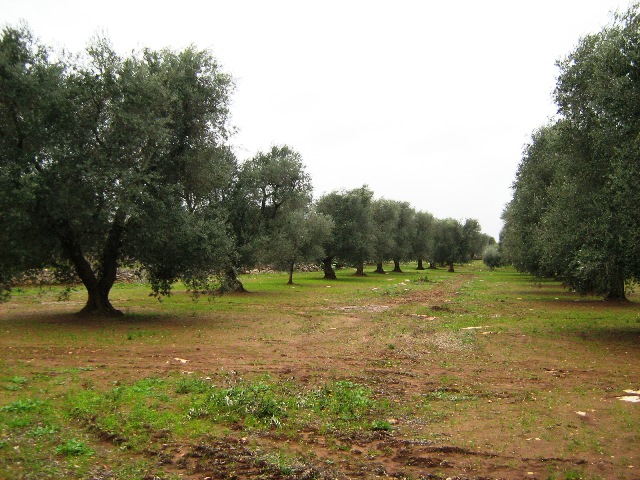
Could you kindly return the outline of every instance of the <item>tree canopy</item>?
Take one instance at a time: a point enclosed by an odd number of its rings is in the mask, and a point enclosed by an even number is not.
[[[367,186],[347,191],[335,191],[325,195],[317,201],[317,211],[331,217],[334,223],[333,235],[325,244],[326,256],[324,260],[325,268],[325,277],[329,278],[336,277],[331,265],[335,256],[355,266],[359,275],[364,275],[364,264],[374,256],[376,238],[373,211],[373,193]]]
[[[37,43],[25,27],[4,29],[0,46],[0,230],[3,244],[0,273],[4,285],[18,272],[51,264],[65,272],[71,266],[89,292],[84,312],[113,312],[108,296],[115,279],[117,265],[124,259],[138,261],[147,270],[156,293],[167,292],[174,279],[181,278],[198,285],[220,270],[232,255],[232,246],[225,225],[210,212],[216,201],[215,190],[225,183],[235,161],[226,146],[229,95],[233,87],[230,76],[222,72],[210,53],[190,47],[180,52],[149,50],[121,59],[104,39],[95,39],[83,56],[56,58],[45,47]]]
[[[576,290],[604,295],[606,299],[619,300],[625,298],[625,282],[636,281],[640,278],[640,212],[637,206],[640,201],[640,165],[638,161],[640,130],[640,19],[638,5],[634,5],[601,31],[582,38],[574,51],[558,63],[560,70],[555,93],[560,118],[535,133],[520,165],[514,187],[514,195],[504,212],[505,227],[501,236],[505,255],[519,268],[535,274],[557,277]]]

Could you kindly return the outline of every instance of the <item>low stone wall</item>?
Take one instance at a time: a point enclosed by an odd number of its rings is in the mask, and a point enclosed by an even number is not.
[[[61,282],[55,275],[53,269],[43,269],[43,270],[28,272],[15,282],[18,285],[53,285],[63,283],[67,283],[72,285],[81,284],[80,278],[74,275],[66,282]],[[130,267],[123,267],[118,269],[116,276],[116,282],[121,283],[135,283],[147,281],[144,269]],[[242,270],[241,274],[254,274],[275,273],[279,271],[269,266],[261,266],[257,268]],[[322,266],[313,264],[302,264],[296,265],[295,272],[313,272],[322,271]]]
[[[51,285],[63,283],[76,284],[81,284],[80,278],[75,275],[71,276],[69,281],[61,282],[59,278],[57,278],[52,269],[44,269],[39,271],[34,271],[24,274],[21,278],[17,279],[15,283],[19,285]],[[143,270],[129,267],[118,268],[116,276],[116,282],[125,283],[137,283],[145,280],[145,274]]]

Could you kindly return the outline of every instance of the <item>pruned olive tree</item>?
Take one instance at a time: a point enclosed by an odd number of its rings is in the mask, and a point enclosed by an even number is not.
[[[454,264],[468,261],[469,258],[466,249],[464,238],[463,226],[457,219],[448,218],[436,221],[436,226],[434,234],[434,250],[433,257],[434,263],[443,264],[447,264],[449,272],[454,272]]]
[[[245,290],[236,275],[236,269],[241,268],[252,267],[266,258],[263,249],[269,248],[269,242],[282,241],[285,226],[294,226],[290,220],[297,217],[297,212],[304,217],[310,205],[312,197],[311,177],[306,173],[301,154],[287,145],[273,146],[267,152],[260,152],[240,165],[233,191],[227,202],[227,211],[239,253],[236,263],[227,271],[227,283],[232,290]]]
[[[416,212],[412,240],[412,246],[411,250],[412,254],[417,260],[417,270],[424,270],[423,261],[432,258],[434,247],[435,219],[432,214],[422,211]]]
[[[415,211],[408,202],[397,201],[398,216],[395,224],[390,226],[390,235],[395,239],[391,253],[391,258],[394,263],[394,267],[393,272],[402,273],[400,262],[410,259],[412,252],[412,246],[415,228]]]
[[[396,240],[391,231],[398,222],[399,217],[399,213],[398,203],[387,199],[377,199],[373,201],[372,208],[373,219],[375,223],[375,238],[373,259],[376,264],[376,269],[373,273],[385,274],[384,266],[384,262],[392,258]]]
[[[364,275],[364,264],[374,256],[376,240],[376,227],[373,214],[373,193],[367,186],[347,191],[336,191],[326,194],[317,201],[317,211],[331,217],[334,223],[333,233],[325,245],[326,256],[323,260],[325,279],[336,279],[335,271],[332,266],[335,258],[353,265],[356,269],[356,275]]]
[[[123,58],[116,54],[105,39],[98,38],[89,45],[85,53],[76,57],[54,56],[47,47],[38,43],[26,27],[5,27],[0,40],[0,248],[0,282],[6,287],[23,271],[48,266],[71,267],[89,293],[83,313],[118,313],[108,298],[119,265],[124,261],[140,263],[149,273],[155,294],[168,293],[172,282],[181,277],[195,288],[206,288],[211,278],[222,270],[235,253],[224,222],[216,213],[217,193],[227,182],[236,162],[226,145],[228,134],[228,106],[233,84],[209,52],[190,47],[180,51],[143,51]]]
[[[331,217],[314,211],[310,209],[297,209],[282,215],[273,224],[269,235],[262,238],[262,244],[259,249],[261,259],[266,263],[273,265],[288,272],[288,284],[293,285],[293,275],[296,264],[300,262],[316,262],[326,256],[323,246],[330,237],[334,225]]]

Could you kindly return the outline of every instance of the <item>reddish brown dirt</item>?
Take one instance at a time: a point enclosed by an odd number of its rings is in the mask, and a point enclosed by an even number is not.
[[[282,311],[279,325],[236,315],[230,320],[220,315],[174,319],[162,316],[135,325],[122,320],[82,319],[57,306],[57,313],[43,315],[37,306],[29,311],[0,307],[1,346],[7,363],[28,363],[34,373],[60,367],[96,366],[87,376],[95,386],[106,388],[116,383],[177,372],[195,375],[221,374],[243,376],[264,373],[309,385],[335,378],[348,378],[371,387],[377,396],[408,404],[428,393],[474,397],[477,401],[456,406],[441,404],[445,419],[429,421],[409,416],[392,419],[393,432],[369,432],[329,437],[313,429],[282,439],[277,430],[248,436],[241,430],[196,444],[162,444],[148,455],[158,459],[166,472],[180,473],[185,479],[268,478],[501,478],[547,478],[561,472],[577,472],[590,478],[640,478],[640,454],[634,450],[640,432],[620,431],[621,426],[608,424],[607,411],[622,407],[616,397],[623,385],[636,388],[640,373],[640,343],[637,338],[615,338],[593,350],[588,338],[577,344],[575,338],[541,339],[516,332],[475,334],[473,348],[446,334],[434,330],[437,312],[456,312],[450,301],[469,277],[462,276],[437,288],[365,306],[335,305],[319,318],[302,311]],[[14,327],[12,323],[26,320],[41,329],[85,332],[77,343],[61,346],[53,339],[30,337],[28,329]],[[258,460],[260,452],[298,452],[305,460],[287,476]],[[105,328],[124,340],[127,331],[159,331],[170,341],[92,341],[88,331],[100,338]],[[601,453],[586,447],[567,448],[573,431],[587,431],[603,444]],[[411,327],[393,336],[393,349],[383,332],[388,324],[378,320],[381,315],[394,316]],[[434,317],[403,313],[402,307],[408,304],[430,305]],[[556,398],[551,392],[576,392],[577,398]],[[94,478],[110,478],[108,466]],[[629,405],[630,415],[640,415],[637,405]],[[524,403],[532,413],[530,419],[522,413]],[[435,417],[441,405],[433,401]],[[264,316],[273,321],[273,311]],[[260,315],[257,307],[250,315]]]

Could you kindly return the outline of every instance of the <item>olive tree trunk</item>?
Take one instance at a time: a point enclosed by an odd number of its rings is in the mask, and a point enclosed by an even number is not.
[[[87,302],[79,313],[85,314],[108,315],[122,315],[121,311],[114,308],[109,299],[109,293],[116,279],[117,265],[121,249],[125,214],[121,211],[117,211],[114,217],[113,223],[108,234],[100,261],[97,276],[86,258],[69,222],[61,221],[57,226],[56,232],[69,259],[74,266],[76,272],[86,289],[88,294]]]
[[[237,272],[235,268],[229,267],[225,272],[224,291],[228,292],[237,293],[246,293],[247,291],[244,287],[242,283],[237,277]]]
[[[393,259],[394,264],[394,268],[392,271],[396,273],[403,273],[400,266],[400,260],[398,259]]]
[[[291,262],[289,266],[289,274],[288,285],[293,285],[293,276],[295,263],[293,262]]]
[[[328,257],[323,260],[324,279],[331,280],[337,280],[337,277],[335,272],[332,266],[333,260],[334,257]]]
[[[624,276],[620,273],[620,269],[614,269],[613,275],[610,273],[609,277],[608,286],[608,290],[605,296],[605,301],[626,301],[627,299],[625,293],[625,281]],[[611,269],[606,269],[610,272]]]

